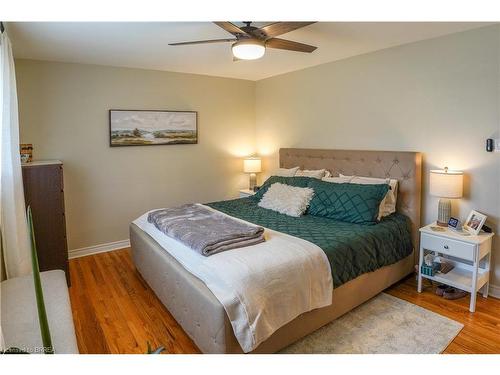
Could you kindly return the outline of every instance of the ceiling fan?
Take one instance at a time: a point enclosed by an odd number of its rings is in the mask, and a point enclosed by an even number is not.
[[[266,48],[282,49],[285,50],[310,53],[317,49],[317,47],[293,41],[277,38],[276,37],[280,35],[309,25],[316,22],[275,22],[260,28],[251,25],[252,22],[243,22],[246,26],[239,27],[230,22],[213,22],[218,26],[222,28],[234,36],[232,38],[216,39],[208,40],[172,43],[168,45],[175,46],[212,43],[227,42],[234,42],[232,46],[233,60],[252,60],[261,58],[264,55]]]

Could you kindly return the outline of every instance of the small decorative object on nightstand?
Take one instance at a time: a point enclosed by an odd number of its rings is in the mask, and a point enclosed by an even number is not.
[[[243,169],[245,173],[249,173],[249,189],[253,191],[255,190],[256,182],[256,173],[262,172],[261,171],[261,159],[257,157],[249,157],[244,159],[243,168]]]
[[[469,234],[465,235],[458,232],[440,227],[444,231],[435,231],[435,222],[420,229],[420,249],[418,283],[418,292],[422,292],[422,279],[426,278],[470,293],[470,311],[474,313],[476,304],[476,293],[481,290],[484,298],[488,297],[492,238],[494,234],[481,232],[477,235]],[[441,269],[446,269],[446,273],[437,271],[432,275],[422,273],[426,257],[430,253],[434,254],[436,259],[441,259],[441,263],[446,263],[447,266]]]
[[[461,221],[459,219],[452,217],[451,216],[448,222],[448,228],[455,231],[460,232],[464,231],[463,230]]]
[[[439,197],[438,216],[437,225],[447,227],[451,214],[451,203],[450,198],[461,198],[463,189],[463,173],[460,171],[451,171],[446,166],[444,170],[430,170],[430,194]]]
[[[248,189],[241,189],[239,192],[239,197],[242,198],[253,196],[256,193],[252,190]]]

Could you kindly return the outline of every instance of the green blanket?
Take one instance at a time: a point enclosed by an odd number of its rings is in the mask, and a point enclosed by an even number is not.
[[[264,227],[304,239],[317,245],[326,253],[331,266],[334,287],[337,287],[355,278],[364,273],[370,272],[387,265],[393,264],[411,254],[412,248],[409,217],[396,213],[382,219],[380,223],[370,226],[343,222],[307,214],[298,218],[292,217],[259,207],[255,199],[250,197],[239,199],[209,203],[207,205],[227,214]]]

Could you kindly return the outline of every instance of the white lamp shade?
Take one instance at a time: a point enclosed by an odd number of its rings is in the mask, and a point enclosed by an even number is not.
[[[463,191],[463,172],[459,171],[443,170],[430,170],[430,194],[442,198],[458,198],[462,197]]]
[[[261,58],[265,53],[265,46],[263,42],[257,40],[251,39],[246,40],[242,40],[237,42],[233,44],[232,49],[233,54],[236,58],[244,60],[253,60]]]
[[[257,173],[261,172],[261,159],[257,158],[245,158],[244,161],[243,169],[245,173]]]

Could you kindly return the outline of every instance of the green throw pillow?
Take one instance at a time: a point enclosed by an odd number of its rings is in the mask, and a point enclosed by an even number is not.
[[[275,183],[280,183],[296,187],[307,187],[311,180],[314,180],[314,178],[308,177],[292,177],[270,176],[264,183],[260,188],[252,197],[254,199],[259,201],[267,191],[270,186]]]
[[[314,189],[315,193],[311,202],[308,212],[309,214],[357,224],[376,224],[380,203],[385,196],[389,188],[389,184],[372,185],[368,185],[345,183],[334,183],[315,180],[310,182],[308,186]]]

